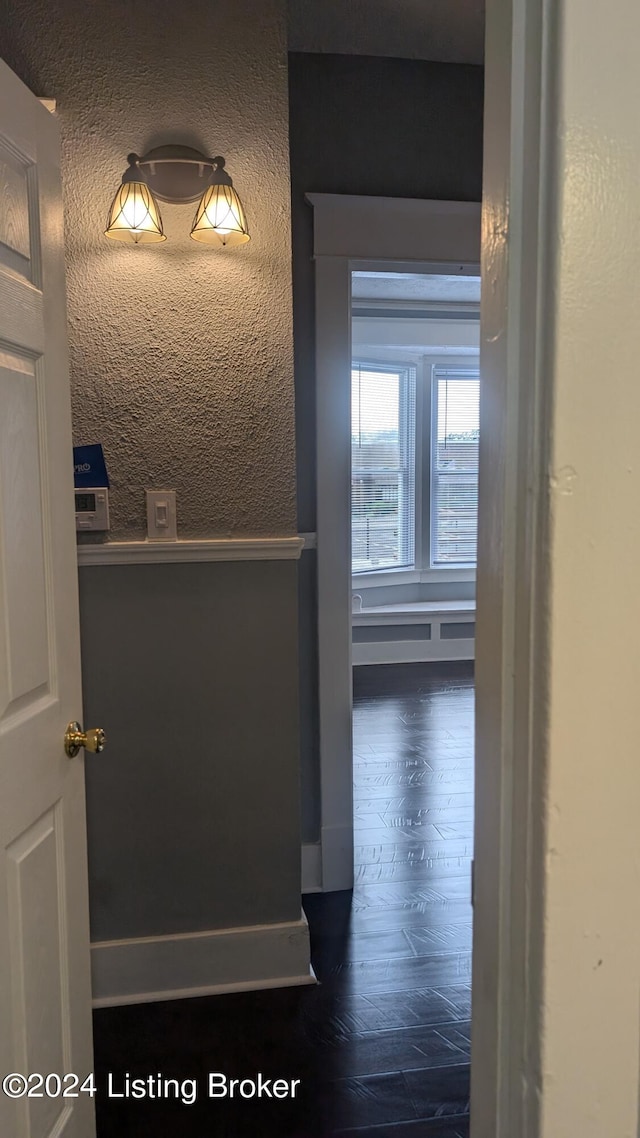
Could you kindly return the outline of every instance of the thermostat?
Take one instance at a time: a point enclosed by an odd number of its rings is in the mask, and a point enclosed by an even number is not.
[[[109,514],[108,489],[103,487],[85,488],[75,490],[76,531],[108,531],[110,527]]]

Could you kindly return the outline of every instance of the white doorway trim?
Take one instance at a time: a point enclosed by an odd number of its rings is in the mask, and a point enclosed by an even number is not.
[[[470,203],[316,194],[306,197],[313,207],[316,305],[317,525],[319,698],[321,825],[320,855],[322,890],[331,891],[353,887],[353,846],[350,507],[351,463],[350,424],[351,312],[351,271],[375,263],[388,271],[441,272],[476,276],[480,258],[480,204]]]
[[[545,741],[548,698],[544,669],[549,620],[547,552],[549,440],[553,357],[555,286],[551,266],[562,241],[556,229],[557,205],[553,199],[555,148],[562,130],[553,119],[560,15],[540,0],[489,0],[487,11],[482,247],[480,460],[476,646],[476,770],[471,1112],[471,1138],[534,1138],[541,1133],[541,1045],[544,829],[547,806]]]

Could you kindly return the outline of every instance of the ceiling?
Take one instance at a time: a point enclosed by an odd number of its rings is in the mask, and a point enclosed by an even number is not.
[[[289,47],[290,51],[385,56],[447,62],[478,64],[483,63],[484,29],[484,0],[289,0]]]
[[[415,301],[479,304],[480,298],[480,277],[455,276],[420,273],[402,273],[371,271],[354,271],[352,277],[352,297],[359,299],[368,299],[380,301]]]
[[[356,301],[368,301],[370,305],[355,304],[353,311],[353,351],[366,352],[374,359],[398,359],[398,353],[464,357],[477,357],[479,349],[479,324],[480,278],[460,275],[423,274],[365,270],[352,272],[352,298]],[[455,313],[444,310],[448,304],[455,309]],[[366,316],[359,315],[364,308],[367,312]]]

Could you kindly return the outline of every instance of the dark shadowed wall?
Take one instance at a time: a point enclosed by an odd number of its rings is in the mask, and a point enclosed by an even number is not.
[[[314,192],[469,201],[481,200],[482,172],[483,68],[476,66],[373,57],[293,53],[289,57],[290,133],[292,200],[294,304],[294,345],[298,463],[298,522],[300,531],[315,531],[315,351],[312,210],[305,202],[305,193]],[[315,635],[315,553],[303,553],[300,596],[301,631],[300,635],[303,805],[303,835],[306,841],[317,840],[319,829],[319,771],[317,741],[317,651]]]

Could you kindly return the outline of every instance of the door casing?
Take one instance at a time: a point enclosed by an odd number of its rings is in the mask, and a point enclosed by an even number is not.
[[[478,275],[480,254],[480,206],[474,203],[316,194],[307,197],[314,210],[314,242],[316,309],[317,551],[321,831],[318,856],[322,891],[348,889],[353,886],[353,774],[352,735],[350,501],[351,473],[350,410],[351,324],[351,272],[374,264],[379,270]]]

